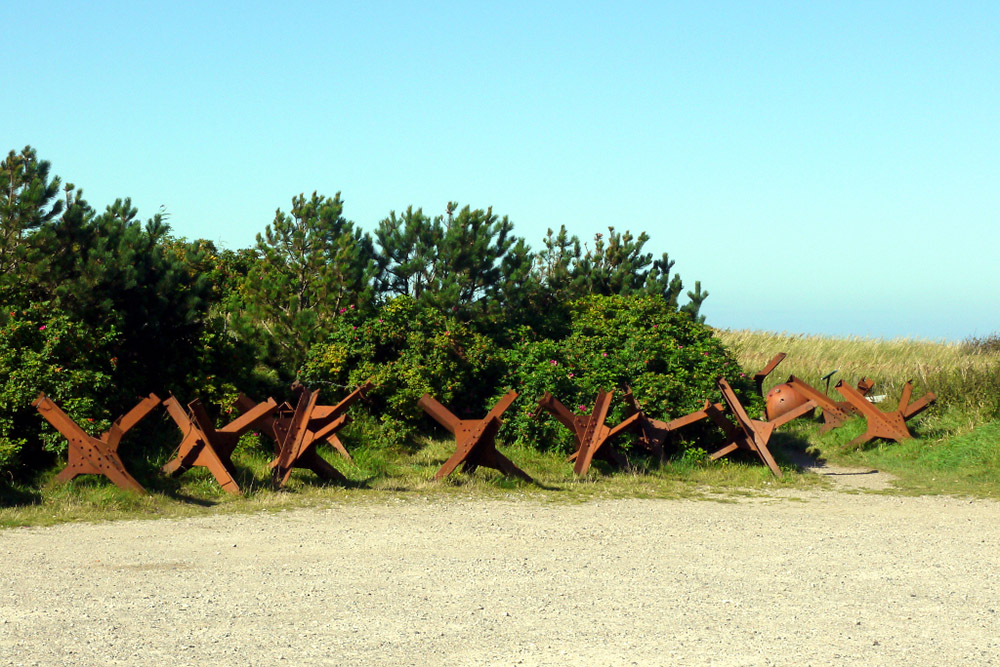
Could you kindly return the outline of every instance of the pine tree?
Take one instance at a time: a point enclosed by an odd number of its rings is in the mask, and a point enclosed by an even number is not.
[[[5,290],[14,288],[20,281],[18,274],[23,264],[28,261],[27,238],[43,224],[56,218],[63,211],[63,202],[57,198],[61,183],[58,177],[49,178],[50,162],[37,160],[36,150],[27,145],[19,154],[11,150],[8,155],[0,164],[0,299],[6,300],[4,296]]]
[[[35,294],[85,326],[112,326],[121,333],[121,343],[115,355],[119,382],[142,392],[150,385],[178,387],[187,380],[189,350],[196,345],[211,304],[211,286],[208,275],[192,270],[201,263],[201,248],[172,240],[164,214],[158,213],[144,223],[139,220],[130,199],[118,199],[99,215],[82,199],[82,192],[69,188],[63,216],[40,227],[31,242],[38,248],[38,261],[31,266],[28,279],[35,286]]]
[[[429,306],[476,321],[495,315],[503,308],[519,301],[519,294],[529,281],[532,258],[531,250],[522,239],[513,235],[513,225],[507,217],[498,217],[491,209],[476,209],[466,206],[459,210],[457,203],[449,202],[445,215],[431,219],[419,209],[408,208],[400,217],[393,213],[381,222],[376,232],[377,256],[380,272],[378,282],[379,292],[386,297],[409,295],[422,305]]]
[[[332,199],[315,193],[308,199],[302,194],[294,198],[288,215],[279,209],[263,236],[258,234],[256,247],[258,258],[249,273],[242,292],[248,318],[255,332],[243,327],[244,334],[254,337],[264,346],[273,365],[284,374],[293,375],[300,366],[309,348],[324,337],[328,324],[344,309],[370,307],[373,297],[373,280],[376,270],[370,237],[342,216],[343,206],[339,192]]]

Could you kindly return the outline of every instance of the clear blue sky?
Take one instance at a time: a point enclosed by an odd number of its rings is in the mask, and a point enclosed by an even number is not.
[[[0,151],[32,145],[64,180],[76,183],[99,209],[120,196],[131,196],[144,218],[165,206],[176,234],[244,248],[298,192],[343,193],[346,216],[370,231],[390,211],[414,205],[437,214],[452,200],[510,215],[519,234],[537,247],[546,228],[564,224],[583,239],[609,226],[650,233],[649,251],[669,253],[689,287],[698,278],[711,294],[703,310],[714,326],[800,332],[959,339],[1000,330],[1000,84],[1000,3],[860,2],[521,3],[285,2],[8,2],[0,3]]]

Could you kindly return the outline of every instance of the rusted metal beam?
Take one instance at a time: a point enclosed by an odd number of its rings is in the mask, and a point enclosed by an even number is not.
[[[46,420],[68,440],[68,465],[57,475],[56,480],[64,482],[83,474],[96,474],[104,476],[123,489],[146,493],[145,489],[138,483],[126,469],[117,451],[122,437],[160,404],[160,400],[155,394],[151,394],[113,423],[110,429],[97,438],[90,436],[42,392],[32,404]]]
[[[838,427],[853,416],[860,414],[854,406],[848,401],[835,401],[802,380],[792,375],[785,384],[777,387],[787,387],[801,397],[812,402],[822,410],[823,425],[820,429],[821,434]],[[869,393],[874,385],[870,379],[864,378],[857,383],[857,391],[863,395]]]
[[[613,392],[600,391],[597,396],[593,409],[588,415],[575,415],[548,391],[539,402],[538,408],[546,411],[571,430],[577,443],[577,450],[567,459],[574,462],[574,473],[581,476],[586,474],[595,456],[600,456],[620,466],[627,466],[627,460],[608,443],[619,434],[632,428],[639,419],[639,413],[633,414],[616,426],[608,427],[605,423],[610,407]]]
[[[665,441],[681,428],[707,418],[710,404],[707,400],[702,409],[674,419],[668,422],[648,417],[633,394],[631,388],[627,388],[624,397],[629,415],[638,415],[632,429],[637,434],[639,445],[663,461],[665,456],[664,447]],[[716,404],[719,411],[725,407],[721,404]]]
[[[244,396],[237,403],[237,407],[243,414],[221,429],[215,429],[209,416],[199,400],[189,402],[187,412],[172,394],[163,403],[171,417],[180,429],[183,437],[176,456],[162,468],[168,476],[177,476],[193,467],[206,467],[225,491],[239,495],[241,491],[235,477],[235,467],[231,458],[240,437],[250,430],[263,424],[279,406],[270,398],[265,402],[256,405]]]
[[[768,444],[774,429],[814,409],[816,405],[810,401],[801,405],[772,421],[761,421],[750,418],[726,379],[720,379],[718,384],[724,400],[736,419],[736,427],[723,417],[720,411],[709,407],[709,416],[726,432],[727,442],[722,447],[708,456],[711,460],[715,460],[738,449],[744,449],[754,452],[775,476],[783,476],[780,469],[769,450]]]
[[[517,477],[532,483],[532,478],[497,450],[495,439],[501,425],[501,416],[512,405],[518,394],[514,391],[509,391],[490,411],[485,418],[470,420],[460,419],[438,401],[426,393],[417,403],[426,413],[447,429],[455,436],[456,446],[455,452],[442,466],[435,475],[435,479],[442,479],[453,472],[458,466],[464,464],[463,471],[471,474],[479,466],[492,468],[510,476]]]
[[[759,395],[764,396],[763,387],[763,383],[770,373],[786,358],[787,354],[783,352],[780,352],[773,357],[764,368],[755,374],[753,378]]]
[[[322,479],[346,482],[346,478],[316,451],[316,445],[325,440],[332,442],[331,438],[348,422],[347,409],[373,386],[370,381],[356,389],[334,406],[318,406],[319,392],[302,387],[294,411],[287,407],[278,410],[273,418],[263,422],[275,439],[276,455],[269,465],[272,469],[274,485],[279,489],[286,484],[294,468],[310,469]]]
[[[856,411],[865,417],[867,426],[865,433],[849,442],[853,446],[858,446],[876,438],[888,439],[898,442],[913,437],[906,425],[907,420],[921,413],[936,401],[934,392],[928,392],[918,400],[910,403],[912,392],[912,382],[908,381],[904,386],[901,399],[896,410],[884,412],[871,403],[857,390],[839,381],[835,388]]]

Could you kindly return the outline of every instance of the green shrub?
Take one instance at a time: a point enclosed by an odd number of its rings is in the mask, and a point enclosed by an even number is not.
[[[473,331],[468,325],[429,307],[421,306],[407,295],[388,301],[374,316],[364,315],[353,308],[342,308],[325,341],[312,347],[300,372],[300,380],[308,386],[324,390],[329,387],[337,397],[369,379],[376,385],[368,395],[367,408],[383,425],[382,441],[398,444],[422,426],[426,429],[433,424],[416,403],[424,393],[429,393],[460,416],[471,415],[481,416],[486,400],[493,394],[500,371],[496,347],[490,339]]]
[[[574,442],[567,429],[546,414],[537,415],[537,402],[547,390],[578,415],[591,412],[598,391],[621,389],[629,385],[649,416],[668,420],[699,409],[705,399],[720,400],[716,382],[719,377],[727,378],[753,415],[762,407],[750,381],[707,326],[694,322],[689,315],[673,311],[661,297],[617,296],[590,296],[572,304],[569,335],[561,340],[531,339],[529,329],[514,347],[503,352],[505,371],[500,387],[513,386],[523,398],[508,412],[502,435],[507,441],[517,440],[544,449],[570,449]],[[620,390],[615,396],[608,422],[617,423],[626,417],[625,407]]]
[[[573,441],[570,433],[555,420],[537,414],[537,401],[548,391],[579,415],[591,411],[598,390],[616,390],[628,385],[651,416],[668,419],[699,409],[705,399],[719,400],[716,379],[725,375],[749,404],[750,411],[759,410],[759,399],[753,398],[752,383],[746,378],[708,327],[692,321],[687,314],[676,312],[659,297],[592,296],[571,305],[570,332],[560,339],[545,338],[522,326],[511,347],[502,348],[467,324],[404,296],[390,301],[373,316],[360,315],[355,309],[343,308],[326,341],[313,347],[300,374],[303,384],[321,389],[328,386],[339,396],[370,378],[376,385],[369,396],[368,409],[382,426],[380,441],[397,444],[419,430],[438,428],[416,404],[423,393],[430,393],[462,418],[481,418],[511,387],[520,394],[517,403],[506,413],[501,438],[509,443],[516,441],[541,449],[570,450]],[[616,423],[625,417],[625,405],[618,391],[609,420]]]
[[[0,313],[0,470],[10,470],[25,458],[28,449],[40,443],[47,452],[63,453],[67,446],[65,439],[46,423],[31,405],[41,391],[49,396],[87,432],[96,435],[110,427],[108,397],[114,390],[112,375],[116,361],[111,352],[119,337],[113,328],[103,330],[75,322],[64,314],[53,310],[49,302],[33,304],[24,310],[4,308]]]

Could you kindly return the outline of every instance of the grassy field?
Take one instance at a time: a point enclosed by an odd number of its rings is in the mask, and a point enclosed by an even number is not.
[[[55,468],[32,480],[0,480],[0,526],[41,525],[71,521],[190,516],[216,512],[276,511],[297,507],[383,499],[411,500],[454,495],[490,499],[532,499],[548,502],[577,502],[600,498],[645,497],[667,498],[688,497],[724,498],[743,493],[757,494],[774,489],[808,489],[825,484],[819,476],[799,472],[786,453],[798,449],[835,464],[878,468],[898,477],[896,492],[1000,497],[1000,351],[989,341],[958,343],[807,336],[744,331],[717,332],[748,373],[757,371],[778,351],[789,355],[765,384],[765,391],[793,374],[822,389],[821,376],[837,369],[834,378],[854,382],[864,375],[876,381],[874,393],[888,395],[884,405],[894,405],[907,378],[915,382],[914,397],[931,390],[939,396],[937,404],[909,424],[916,438],[902,443],[873,443],[857,449],[847,443],[865,429],[861,418],[820,436],[817,422],[801,419],[784,426],[774,439],[774,452],[786,475],[775,479],[755,458],[747,457],[708,462],[697,451],[662,464],[632,453],[633,470],[616,471],[597,463],[587,478],[577,479],[563,455],[524,447],[502,448],[506,454],[537,481],[531,485],[482,469],[471,475],[456,473],[441,482],[433,479],[435,471],[453,453],[453,440],[424,438],[405,451],[364,447],[359,434],[344,433],[354,461],[345,461],[330,449],[323,453],[349,478],[349,485],[325,484],[308,471],[296,471],[285,491],[270,490],[266,444],[251,441],[238,448],[235,456],[243,497],[226,495],[205,470],[195,469],[174,480],[158,474],[159,460],[128,460],[129,442],[122,445],[129,467],[151,493],[145,496],[122,491],[102,479],[87,475],[68,484],[55,483]]]

